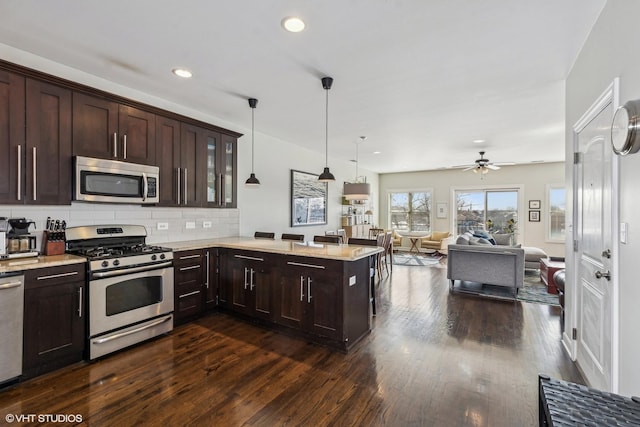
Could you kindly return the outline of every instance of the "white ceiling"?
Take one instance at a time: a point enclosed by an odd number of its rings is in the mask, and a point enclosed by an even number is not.
[[[606,0],[214,0],[121,0],[99,1],[55,0],[3,0],[0,4],[0,43],[13,47],[236,124],[239,132],[250,128],[251,114],[246,98],[253,97],[260,99],[255,114],[256,132],[310,148],[325,158],[325,93],[319,78],[330,75],[335,81],[329,93],[329,157],[347,161],[355,157],[355,143],[362,134],[369,137],[359,150],[359,166],[379,173],[428,169],[472,163],[483,149],[492,162],[562,161],[564,157],[564,80]],[[293,15],[303,18],[308,27],[298,35],[286,32],[279,26],[283,17]],[[191,69],[195,77],[184,82],[169,72],[179,66]],[[473,144],[473,139],[486,139],[485,144]]]

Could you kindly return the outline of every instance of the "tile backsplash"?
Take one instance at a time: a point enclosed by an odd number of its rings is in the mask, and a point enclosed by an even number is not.
[[[37,237],[37,249],[41,248],[41,243],[42,232],[46,225],[47,217],[66,221],[68,227],[87,225],[114,224],[133,224],[146,226],[147,234],[147,243],[154,244],[200,239],[235,236],[239,235],[239,209],[173,208],[165,208],[131,205],[105,204],[73,202],[71,206],[42,206],[0,205],[0,217],[15,218],[25,218],[36,222],[36,229],[30,228],[30,232]]]

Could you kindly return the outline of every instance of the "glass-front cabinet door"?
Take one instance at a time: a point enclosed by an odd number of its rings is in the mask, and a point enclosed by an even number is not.
[[[206,140],[207,140],[207,207],[223,207],[232,208],[237,206],[236,196],[237,186],[235,177],[237,161],[237,139],[228,135],[220,134],[208,133]]]

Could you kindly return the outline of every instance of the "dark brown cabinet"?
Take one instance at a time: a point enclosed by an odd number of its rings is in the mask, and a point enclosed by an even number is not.
[[[23,375],[27,378],[39,375],[72,363],[82,360],[85,344],[85,331],[86,301],[84,264],[73,264],[75,265],[29,270],[25,273],[24,339],[23,354]]]
[[[221,207],[232,208],[237,207],[237,202],[236,198],[237,190],[237,139],[228,135],[211,132],[205,132],[206,146],[206,206],[211,207]]]
[[[174,253],[174,324],[179,324],[202,314],[204,307],[203,300],[204,276],[204,267],[203,263],[204,255],[203,250],[193,250],[179,251]]]
[[[205,292],[204,294],[205,298],[204,302],[206,310],[216,308],[218,304],[218,264],[218,248],[210,248],[205,250],[205,283],[204,281],[205,288]]]
[[[273,280],[274,274],[273,261],[268,254],[247,251],[225,250],[220,252],[220,289],[224,289],[224,306],[229,309],[256,318],[271,320],[273,315],[273,299],[272,295],[274,288]]]
[[[320,259],[299,258],[286,260],[281,272],[276,294],[278,300],[275,321],[280,324],[296,328],[320,336],[336,340],[341,340],[343,331],[343,288],[342,275],[343,263]]]
[[[0,129],[6,130],[0,133],[0,150],[6,154],[0,160],[0,203],[11,204],[71,204],[71,90],[37,80],[23,77],[17,74],[0,70]]]
[[[155,114],[146,111],[109,100],[75,92],[73,96],[73,154],[83,156],[125,161],[135,163],[155,165],[156,161]]]

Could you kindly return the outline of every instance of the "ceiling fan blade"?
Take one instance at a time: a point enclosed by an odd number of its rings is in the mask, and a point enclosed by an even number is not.
[[[476,169],[476,166],[469,166],[464,169],[463,170],[463,171],[467,171]]]
[[[500,167],[493,164],[487,164],[485,167],[492,170],[499,170],[500,168]]]
[[[509,166],[516,165],[516,163],[512,162],[495,162],[497,163],[493,163],[493,165],[500,166]]]

